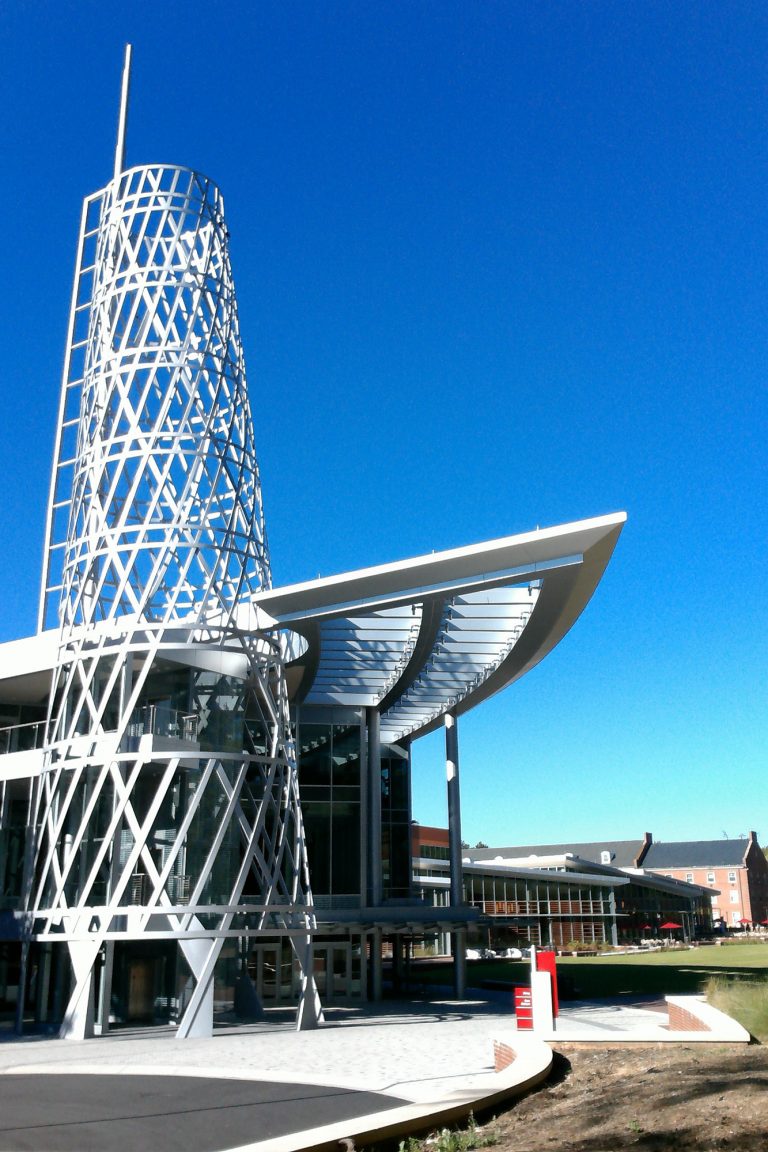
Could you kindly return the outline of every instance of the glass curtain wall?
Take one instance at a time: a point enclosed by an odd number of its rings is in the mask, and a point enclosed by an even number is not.
[[[564,947],[571,941],[594,944],[610,942],[613,917],[611,890],[597,884],[569,883],[555,875],[550,879],[465,873],[465,895],[468,903],[496,921],[491,930],[491,948],[503,948],[520,943]]]
[[[411,819],[410,796],[410,760],[408,751],[396,745],[382,748],[381,763],[382,818],[382,850],[384,898],[390,900],[408,899],[411,894]]]
[[[0,1028],[10,1028],[14,1024],[18,999],[24,994],[20,986],[21,958],[21,923],[15,917],[15,912],[23,905],[23,875],[32,783],[31,777],[15,780],[0,779]]]
[[[311,887],[317,907],[359,907],[361,902],[361,742],[364,729],[359,718],[344,723],[307,721],[300,719],[298,733],[299,784],[307,845]]]
[[[637,944],[649,938],[664,937],[669,935],[660,928],[663,923],[679,923],[685,935],[710,935],[713,931],[711,908],[704,898],[663,891],[641,883],[632,883],[617,891],[618,933],[620,943]]]

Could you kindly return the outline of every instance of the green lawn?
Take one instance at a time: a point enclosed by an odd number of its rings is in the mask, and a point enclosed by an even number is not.
[[[595,998],[629,994],[690,994],[704,992],[710,978],[717,976],[731,981],[740,980],[759,981],[768,980],[768,944],[707,946],[689,950],[627,955],[558,959],[558,969],[573,981],[573,993],[580,998]]]
[[[622,995],[667,994],[693,994],[705,991],[709,980],[714,976],[729,981],[744,980],[755,982],[768,981],[768,944],[733,944],[720,946],[704,946],[691,950],[624,955],[588,957],[562,957],[557,960],[562,994],[570,998],[589,999]],[[467,983],[476,987],[487,981],[523,984],[528,980],[528,963],[502,960],[468,961]],[[444,984],[450,982],[449,971],[444,964],[418,963],[412,970],[413,982]]]

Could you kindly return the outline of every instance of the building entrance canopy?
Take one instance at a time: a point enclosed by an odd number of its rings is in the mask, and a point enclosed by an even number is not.
[[[257,593],[252,604],[279,626],[302,636],[301,653],[288,667],[290,689],[296,703],[374,707],[381,713],[381,736],[386,743],[433,730],[449,710],[459,715],[510,684],[539,662],[562,638],[582,612],[604,572],[626,518],[623,512],[487,542]]]

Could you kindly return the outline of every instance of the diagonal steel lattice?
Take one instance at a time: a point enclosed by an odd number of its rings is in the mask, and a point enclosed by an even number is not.
[[[92,1025],[94,964],[102,956],[101,995],[108,995],[112,944],[118,939],[177,938],[191,975],[177,1035],[205,1034],[211,1029],[214,968],[226,938],[289,934],[301,972],[300,1025],[312,1024],[320,1011],[310,965],[313,914],[280,637],[251,607],[250,596],[270,584],[269,558],[222,197],[210,180],[186,168],[152,166],[129,169],[84,204],[49,512],[40,626],[46,625],[57,602],[60,642],[36,812],[36,852],[30,905],[37,939],[68,943],[75,978],[61,1033],[86,1036]]]

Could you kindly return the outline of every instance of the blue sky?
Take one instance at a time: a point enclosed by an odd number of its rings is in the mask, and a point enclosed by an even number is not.
[[[0,2],[0,119],[2,263],[0,500],[0,640],[34,630],[47,485],[81,200],[111,176],[123,44],[135,44],[127,161],[184,163],[215,177],[225,195],[276,583],[290,582],[618,510],[630,517],[610,567],[592,602],[563,643],[521,683],[460,721],[464,835],[490,844],[653,835],[668,840],[768,832],[766,801],[766,444],[768,99],[768,10],[761,4],[466,3],[115,2]],[[414,817],[425,823],[445,822],[443,748],[434,735],[415,744]]]

